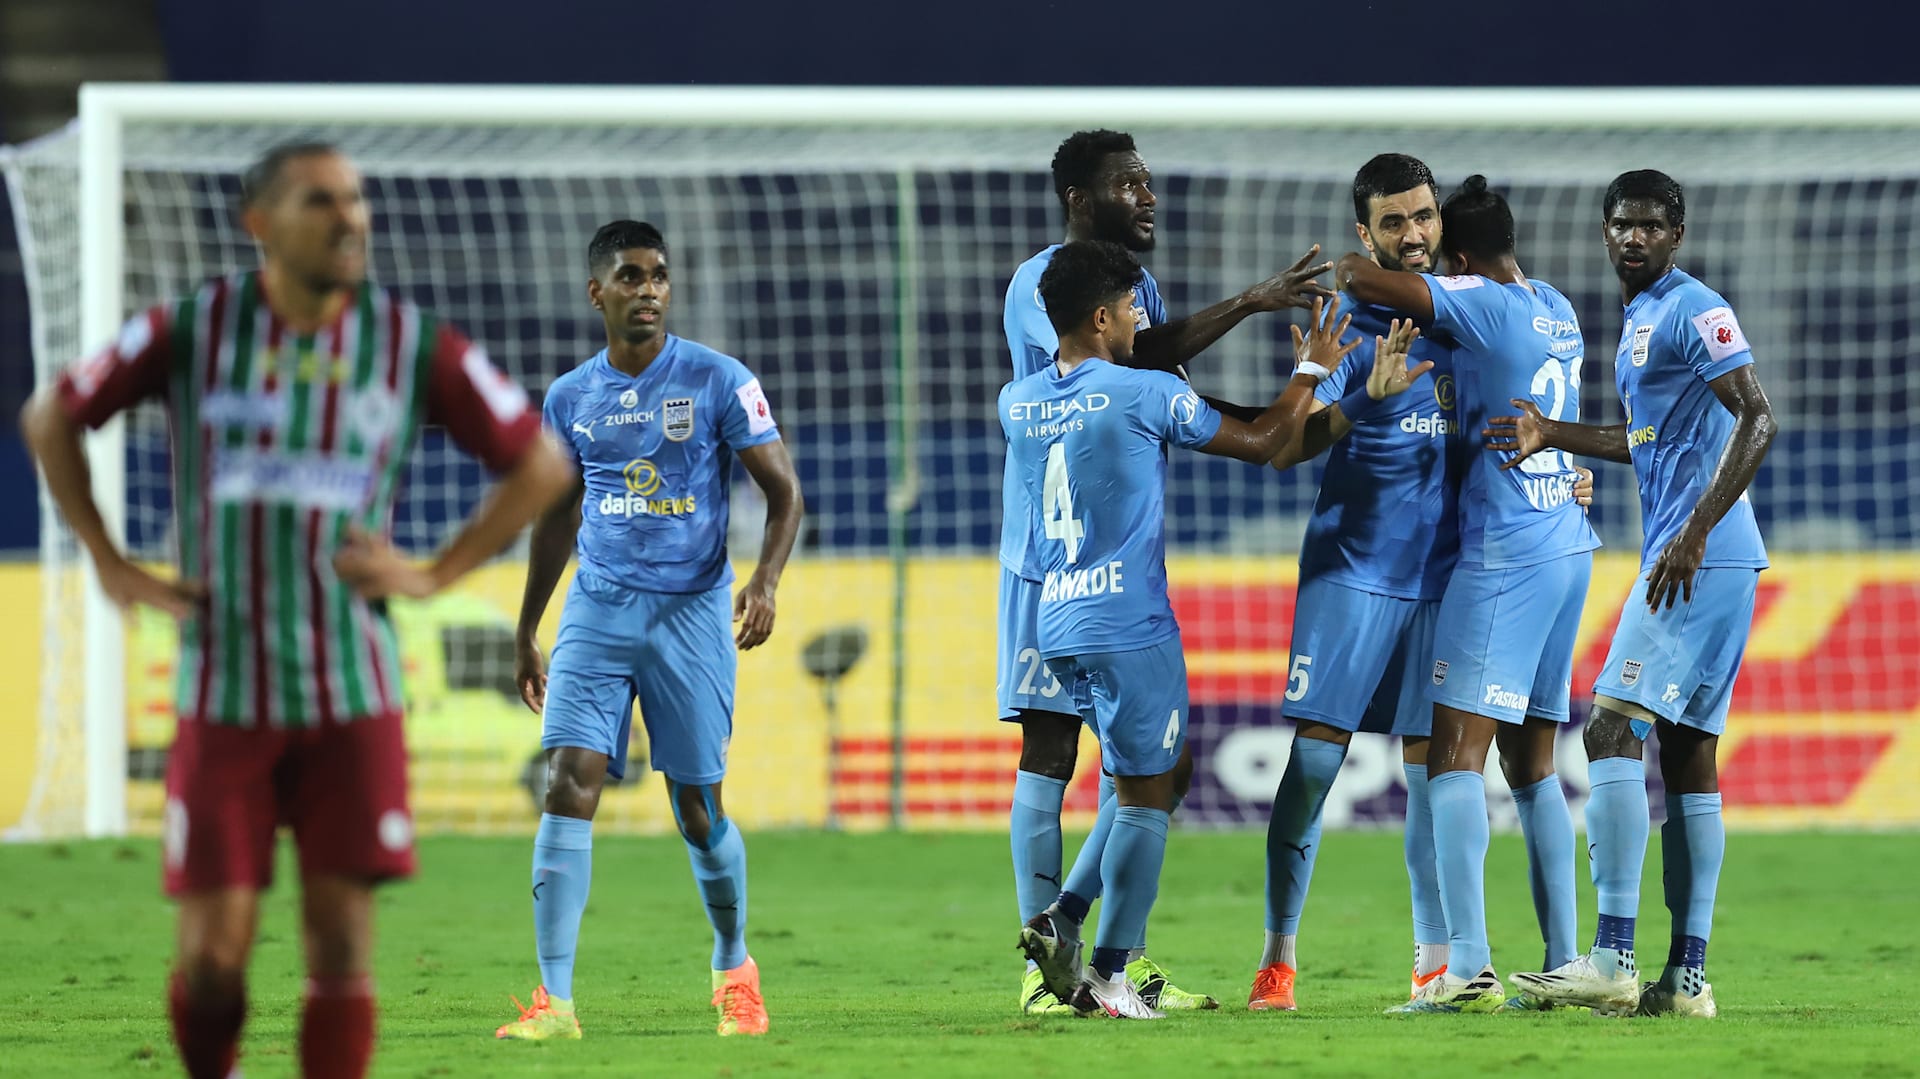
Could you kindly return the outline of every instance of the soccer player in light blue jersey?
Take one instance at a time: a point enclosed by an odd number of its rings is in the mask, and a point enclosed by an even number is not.
[[[671,293],[667,244],[658,230],[644,222],[616,221],[600,228],[588,247],[589,299],[604,319],[608,347],[555,381],[545,400],[545,418],[579,465],[581,488],[535,524],[516,639],[516,678],[528,706],[542,714],[548,783],[533,859],[533,908],[542,984],[519,1020],[501,1027],[496,1036],[536,1040],[580,1037],[571,981],[591,872],[592,822],[606,776],[624,776],[634,701],[639,702],[654,768],[661,773],[714,935],[711,984],[721,1035],[766,1033],[768,1023],[755,964],[746,951],[746,855],[739,830],[726,815],[721,792],[733,722],[736,653],[766,642],[774,626],[775,595],[804,511],[798,480],[759,380],[738,360],[665,331]],[[757,569],[736,596],[726,548],[729,492],[736,456],[767,498],[768,520]],[[559,578],[576,547],[580,563],[565,601],[550,671],[535,644],[535,634]]]
[[[1167,446],[1175,445],[1256,463],[1268,462],[1303,419],[1319,376],[1355,346],[1338,342],[1346,327],[1318,309],[1302,366],[1280,397],[1250,423],[1221,415],[1172,374],[1126,368],[1136,333],[1139,265],[1121,245],[1080,240],[1058,250],[1038,285],[1059,341],[1056,361],[1002,389],[998,409],[1014,471],[1029,499],[1028,541],[1042,572],[1037,619],[1038,648],[1069,699],[1100,735],[1104,768],[1115,777],[1117,805],[1100,860],[1106,906],[1088,970],[1079,969],[1077,941],[1061,933],[1063,896],[1021,929],[1021,947],[1038,964],[1049,991],[1082,1013],[1100,1011],[1117,1018],[1151,1019],[1162,1016],[1127,976],[1126,963],[1155,899],[1187,719],[1186,673],[1179,632],[1166,591],[1164,502]],[[1414,332],[1411,325],[1397,326],[1386,350],[1403,357]],[[1421,372],[1402,370],[1403,384]]]
[[[996,698],[1001,719],[1022,724],[1022,748],[1010,814],[1010,835],[1019,914],[1024,924],[1065,887],[1090,902],[1099,896],[1101,848],[1114,817],[1111,784],[1103,780],[1101,810],[1071,874],[1062,879],[1061,805],[1076,765],[1081,720],[1039,652],[1035,628],[1040,576],[1025,533],[1026,496],[1009,464],[1004,483]],[[1052,162],[1053,185],[1067,217],[1067,241],[1098,239],[1141,253],[1153,249],[1158,201],[1151,188],[1151,174],[1129,135],[1109,130],[1079,131],[1062,142]],[[1307,265],[1318,251],[1317,245],[1290,268],[1231,298],[1177,322],[1170,322],[1154,278],[1144,270],[1138,287],[1137,348],[1125,362],[1135,367],[1175,370],[1252,313],[1304,306],[1328,291],[1313,280],[1331,264]],[[1042,249],[1014,272],[1005,298],[1003,322],[1016,380],[1050,364],[1059,343],[1037,286],[1060,245]],[[1162,969],[1144,954],[1144,938],[1138,944],[1129,972],[1150,1002],[1177,1009],[1218,1007],[1216,999],[1172,985]],[[1022,1011],[1040,1014],[1059,1007],[1030,963],[1020,990]],[[1183,795],[1193,765],[1188,757],[1177,766],[1177,787]],[[1235,410],[1243,420],[1259,412]]]
[[[1717,748],[1752,623],[1758,574],[1768,562],[1747,491],[1777,430],[1747,342],[1728,301],[1673,263],[1686,229],[1682,186],[1660,171],[1640,170],[1617,176],[1603,198],[1603,238],[1627,307],[1614,370],[1627,422],[1609,426],[1582,425],[1545,416],[1529,402],[1515,401],[1523,415],[1494,418],[1487,428],[1488,446],[1521,462],[1548,448],[1633,464],[1645,521],[1641,577],[1647,586],[1628,598],[1600,676],[1585,737],[1592,791],[1586,812],[1599,919],[1593,950],[1554,971],[1515,975],[1512,981],[1549,1000],[1590,1006],[1608,1014],[1718,1014],[1704,964],[1725,840],[1717,782]],[[1661,978],[1641,986],[1634,954],[1634,929],[1649,827],[1643,742],[1657,726],[1667,812],[1663,833],[1664,887],[1672,919],[1671,946]]]
[[[1505,1003],[1505,992],[1491,962],[1484,910],[1484,861],[1489,839],[1483,776],[1488,748],[1498,741],[1504,771],[1519,806],[1549,969],[1577,954],[1573,875],[1573,825],[1552,761],[1557,726],[1567,721],[1574,643],[1597,540],[1574,496],[1574,466],[1561,454],[1540,455],[1509,471],[1487,454],[1470,456],[1459,495],[1460,555],[1438,609],[1429,696],[1435,710],[1427,768],[1441,898],[1449,931],[1449,968],[1396,1011],[1486,1011]],[[1527,397],[1555,418],[1578,419],[1578,379],[1584,348],[1572,307],[1552,286],[1525,278],[1515,257],[1513,217],[1505,199],[1474,175],[1442,205],[1442,249],[1453,274],[1442,278],[1387,270],[1360,254],[1342,258],[1335,279],[1358,300],[1409,313],[1452,339],[1458,418],[1465,430],[1480,430],[1493,402]]]

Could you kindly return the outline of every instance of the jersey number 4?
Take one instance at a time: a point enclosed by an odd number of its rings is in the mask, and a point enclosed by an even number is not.
[[[1080,545],[1085,533],[1084,524],[1074,516],[1073,500],[1068,477],[1065,446],[1056,442],[1049,449],[1044,481],[1043,500],[1043,520],[1046,538],[1063,542],[1066,549],[1066,563],[1076,564]]]

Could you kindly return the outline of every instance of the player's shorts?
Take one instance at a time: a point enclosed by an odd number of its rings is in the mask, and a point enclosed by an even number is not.
[[[1431,735],[1432,713],[1426,695],[1439,603],[1380,595],[1318,578],[1298,587],[1283,715],[1296,722],[1310,721],[1343,730],[1423,738]]]
[[[616,778],[624,777],[635,701],[639,702],[653,768],[680,785],[705,785],[723,780],[732,728],[737,658],[731,627],[731,588],[724,585],[704,592],[668,593],[631,589],[580,570],[569,589],[548,674],[542,741],[543,748],[578,747],[608,755],[607,773]]]
[[[1025,579],[1003,566],[999,594],[999,629],[996,674],[996,694],[1001,720],[1017,720],[1022,710],[1074,715],[1075,705],[1041,656],[1038,642],[1037,622],[1042,584]]]
[[[1187,672],[1179,634],[1137,651],[1082,654],[1050,660],[1083,718],[1100,735],[1103,771],[1115,776],[1155,776],[1172,770],[1183,750],[1188,717]]]
[[[1757,589],[1758,570],[1743,567],[1701,568],[1694,577],[1692,601],[1676,600],[1673,607],[1652,611],[1646,601],[1646,573],[1640,575],[1625,605],[1604,666],[1594,685],[1594,693],[1637,704],[1660,718],[1716,735],[1722,734],[1751,626]],[[1636,735],[1644,739],[1653,725],[1637,717],[1632,724]]]
[[[1461,563],[1452,574],[1438,613],[1428,696],[1430,702],[1509,723],[1521,723],[1529,715],[1564,723],[1569,717],[1570,684],[1578,627],[1591,572],[1592,554],[1579,553],[1528,566],[1497,570]]]
[[[341,876],[377,882],[411,875],[416,867],[407,792],[407,761],[401,716],[392,714],[303,729],[239,727],[182,719],[168,755],[163,823],[163,871],[165,892],[172,896],[237,888],[266,889],[273,880],[276,830],[283,823],[293,830],[302,877]]]

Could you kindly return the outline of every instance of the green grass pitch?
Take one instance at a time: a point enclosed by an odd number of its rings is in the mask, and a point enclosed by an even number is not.
[[[1151,1024],[1023,1018],[1014,1008],[1019,970],[1006,840],[993,835],[750,834],[750,948],[760,964],[774,1027],[765,1039],[716,1038],[708,998],[708,931],[677,839],[610,839],[599,842],[575,988],[586,1040],[552,1045],[495,1043],[490,1034],[536,981],[528,898],[529,840],[432,839],[422,845],[420,878],[382,892],[378,976],[382,1010],[375,1076],[996,1076],[1089,1074],[1143,1076],[1508,1074],[1610,1076],[1887,1076],[1920,1074],[1920,1012],[1909,993],[1920,981],[1920,849],[1910,834],[1732,835],[1709,968],[1724,1014],[1718,1022],[1596,1019],[1586,1014],[1384,1017],[1378,1011],[1404,997],[1410,952],[1399,836],[1389,833],[1329,834],[1303,928],[1298,1015],[1250,1014],[1243,1008],[1262,934],[1262,837],[1257,833],[1174,833],[1151,933],[1153,952],[1185,986],[1213,991],[1225,1009]],[[0,847],[0,943],[11,1001],[0,1017],[0,1074],[28,1076],[178,1075],[161,996],[171,942],[171,908],[158,894],[157,844],[134,841]],[[253,1009],[242,1052],[248,1079],[290,1076],[300,974],[293,889],[271,892],[250,986]],[[1517,838],[1496,836],[1488,866],[1490,921],[1498,969],[1527,969],[1541,958]],[[1641,925],[1641,956],[1658,967],[1667,935],[1655,831]],[[1582,932],[1592,927],[1591,889],[1582,884]]]

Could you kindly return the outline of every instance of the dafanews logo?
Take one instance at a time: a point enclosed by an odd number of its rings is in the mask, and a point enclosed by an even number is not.
[[[1651,425],[1634,427],[1633,409],[1631,397],[1629,395],[1624,401],[1628,429],[1627,438],[1630,450],[1651,444],[1657,440],[1657,434],[1655,427]]]
[[[643,458],[631,461],[622,469],[626,493],[607,493],[599,502],[600,515],[607,517],[682,517],[696,513],[696,496],[672,497],[654,497],[661,488],[663,481],[658,468],[649,460]]]
[[[1398,425],[1403,432],[1434,437],[1453,436],[1459,434],[1460,426],[1458,422],[1437,411],[1424,416],[1415,413],[1411,413],[1402,418]]]

